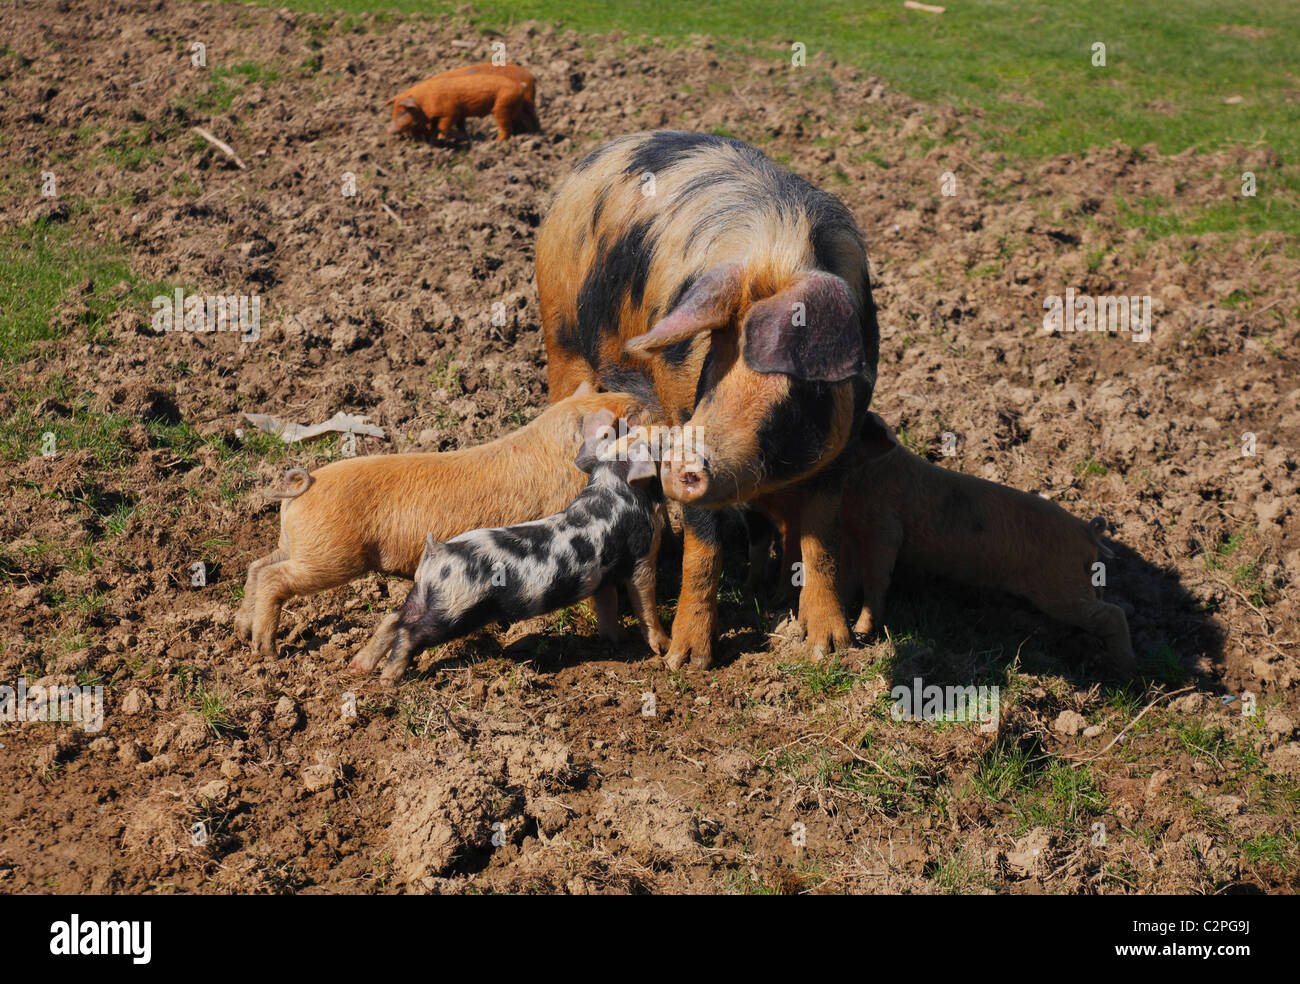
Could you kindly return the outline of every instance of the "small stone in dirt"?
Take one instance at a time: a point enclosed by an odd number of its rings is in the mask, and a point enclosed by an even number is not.
[[[1053,724],[1053,729],[1058,733],[1070,736],[1077,736],[1087,725],[1086,719],[1076,711],[1066,709],[1060,713]]]
[[[1225,794],[1214,797],[1211,801],[1211,805],[1217,813],[1225,817],[1241,814],[1245,804],[1241,798],[1233,795]]]
[[[1013,872],[1024,877],[1032,875],[1044,865],[1051,841],[1048,833],[1043,827],[1036,827],[1016,842],[1012,850],[1007,855],[1007,864]]]
[[[238,761],[234,759],[228,759],[223,761],[220,767],[220,771],[223,777],[232,781],[239,779],[242,775],[242,769]]]
[[[89,750],[95,754],[110,754],[117,750],[117,744],[114,739],[107,737],[101,737],[93,740],[89,746]]]
[[[128,715],[134,715],[146,712],[152,708],[153,702],[149,695],[139,688],[132,688],[123,700],[121,707],[122,712]]]
[[[298,727],[301,722],[301,712],[295,702],[286,695],[281,697],[275,707],[273,714],[273,720],[277,727],[284,731],[291,731]]]
[[[1170,709],[1179,713],[1198,713],[1204,709],[1205,695],[1198,693],[1190,693],[1170,702]]]
[[[338,780],[340,772],[339,761],[337,755],[327,755],[319,762],[306,768],[302,772],[302,778],[304,787],[308,793],[317,793],[332,788]]]
[[[127,740],[118,748],[118,760],[124,765],[134,765],[142,761],[146,755],[140,743],[134,740]]]
[[[718,769],[727,776],[739,782],[745,782],[755,774],[756,766],[752,756],[740,749],[730,749],[717,756],[715,763]]]
[[[1287,715],[1279,710],[1274,709],[1268,711],[1265,716],[1265,726],[1270,735],[1274,740],[1291,738],[1296,729],[1294,721]]]
[[[1101,725],[1093,725],[1084,729],[1082,733],[1083,737],[1088,738],[1095,738],[1099,736],[1103,733],[1104,729]]]

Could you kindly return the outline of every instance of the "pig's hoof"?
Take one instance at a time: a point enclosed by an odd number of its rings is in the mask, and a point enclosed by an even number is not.
[[[856,621],[852,631],[857,635],[861,637],[869,637],[874,634],[876,630],[876,626],[870,613],[864,611]]]
[[[806,643],[814,659],[818,660],[839,649],[847,649],[851,643],[851,639],[847,625],[842,622],[837,626],[820,626],[806,627]]]
[[[647,643],[653,655],[657,657],[663,655],[671,646],[671,641],[669,637],[661,631],[656,633],[652,631],[647,641]]]
[[[712,655],[710,649],[697,650],[689,649],[673,649],[670,644],[668,653],[664,658],[669,669],[675,671],[681,668],[689,658],[696,668],[707,669],[712,666]]]

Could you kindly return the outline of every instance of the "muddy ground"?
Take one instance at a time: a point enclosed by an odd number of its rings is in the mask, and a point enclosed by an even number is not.
[[[0,724],[0,892],[1195,892],[1295,890],[1300,771],[1297,641],[1300,258],[1279,237],[1149,236],[1120,206],[1153,195],[1185,217],[1235,194],[1243,169],[1266,174],[1280,163],[1267,147],[1171,156],[1122,146],[1027,163],[976,150],[970,113],[911,101],[864,72],[810,54],[807,69],[734,52],[701,37],[685,48],[522,25],[497,38],[457,21],[317,17],[244,6],[114,2],[93,7],[25,0],[0,8],[0,225],[43,222],[78,245],[122,244],[138,281],[203,293],[259,293],[264,307],[259,340],[152,331],[147,289],[112,286],[119,303],[97,332],[103,284],[78,284],[56,311],[67,332],[6,371],[0,682],[103,684],[104,730],[52,723]],[[532,270],[533,236],[556,184],[584,151],[615,134],[656,127],[709,130],[745,139],[846,200],[868,238],[884,335],[876,409],[917,449],[950,467],[1048,495],[1078,516],[1105,515],[1120,546],[1107,596],[1128,608],[1142,679],[1109,678],[1095,641],[1009,597],[900,573],[882,634],[821,665],[772,632],[781,615],[743,600],[744,546],[730,550],[717,668],[670,673],[636,644],[607,649],[581,607],[428,654],[395,694],[347,676],[344,665],[406,585],[372,578],[288,606],[277,661],[260,661],[235,642],[230,625],[248,563],[274,546],[278,514],[263,492],[289,467],[338,457],[337,437],[283,449],[242,422],[244,410],[313,423],[342,410],[367,415],[388,437],[359,439],[359,453],[447,449],[484,441],[530,419],[545,403],[544,356]],[[495,144],[490,121],[470,121],[466,140],[444,147],[387,138],[382,101],[433,70],[488,57],[494,40],[537,75],[544,132]],[[1044,335],[1042,298],[1069,288],[1088,294],[1151,294],[1153,336]],[[998,729],[892,721],[890,687],[914,679],[1001,687]],[[230,144],[245,169],[192,133],[197,125]],[[674,596],[671,549],[662,569],[666,619]],[[59,198],[40,197],[40,171],[58,174]],[[205,41],[207,68],[192,67],[187,45]],[[45,431],[61,435],[55,457],[40,454]],[[939,455],[943,432],[957,435],[956,455]]]

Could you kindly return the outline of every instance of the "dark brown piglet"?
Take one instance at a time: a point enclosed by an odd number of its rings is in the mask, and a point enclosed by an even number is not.
[[[1126,616],[1118,606],[1100,600],[1100,589],[1094,587],[1094,564],[1114,553],[1099,540],[1106,523],[1099,518],[1086,523],[1044,498],[931,464],[906,450],[880,418],[872,412],[864,426],[843,501],[843,557],[846,583],[861,583],[864,602],[854,631],[868,635],[879,627],[886,593],[896,562],[974,586],[998,588],[1027,599],[1046,614],[1099,635],[1106,643],[1111,663],[1119,672],[1133,672],[1134,662]]]

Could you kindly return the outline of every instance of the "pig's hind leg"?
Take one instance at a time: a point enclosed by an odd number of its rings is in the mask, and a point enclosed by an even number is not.
[[[264,658],[273,660],[276,656],[275,637],[284,603],[293,597],[312,593],[343,583],[350,579],[329,577],[299,561],[289,559],[267,565],[259,572],[252,627],[252,643],[254,650]]]
[[[275,551],[253,562],[249,567],[244,589],[244,595],[241,607],[235,618],[234,627],[236,636],[241,642],[248,643],[252,637],[252,627],[255,613],[261,573],[267,566],[281,562],[288,559],[288,551],[282,547]]]
[[[640,623],[643,637],[654,655],[662,656],[671,645],[671,639],[663,629],[659,617],[656,599],[656,558],[652,557],[639,563],[633,576],[625,583],[634,612]]]
[[[861,584],[863,593],[861,609],[853,631],[862,636],[870,636],[881,627],[885,599],[897,558],[899,542],[882,537],[865,542],[862,554],[857,558],[862,574]]]
[[[1046,613],[1068,624],[1075,625],[1099,636],[1106,642],[1110,663],[1117,672],[1131,674],[1136,671],[1136,664],[1132,648],[1127,619],[1122,609],[1115,605],[1090,598],[1072,598],[1055,603],[1039,605]]]
[[[498,128],[497,141],[505,141],[512,135],[512,131],[515,112],[511,101],[507,99],[500,99],[494,104],[493,116]]]

